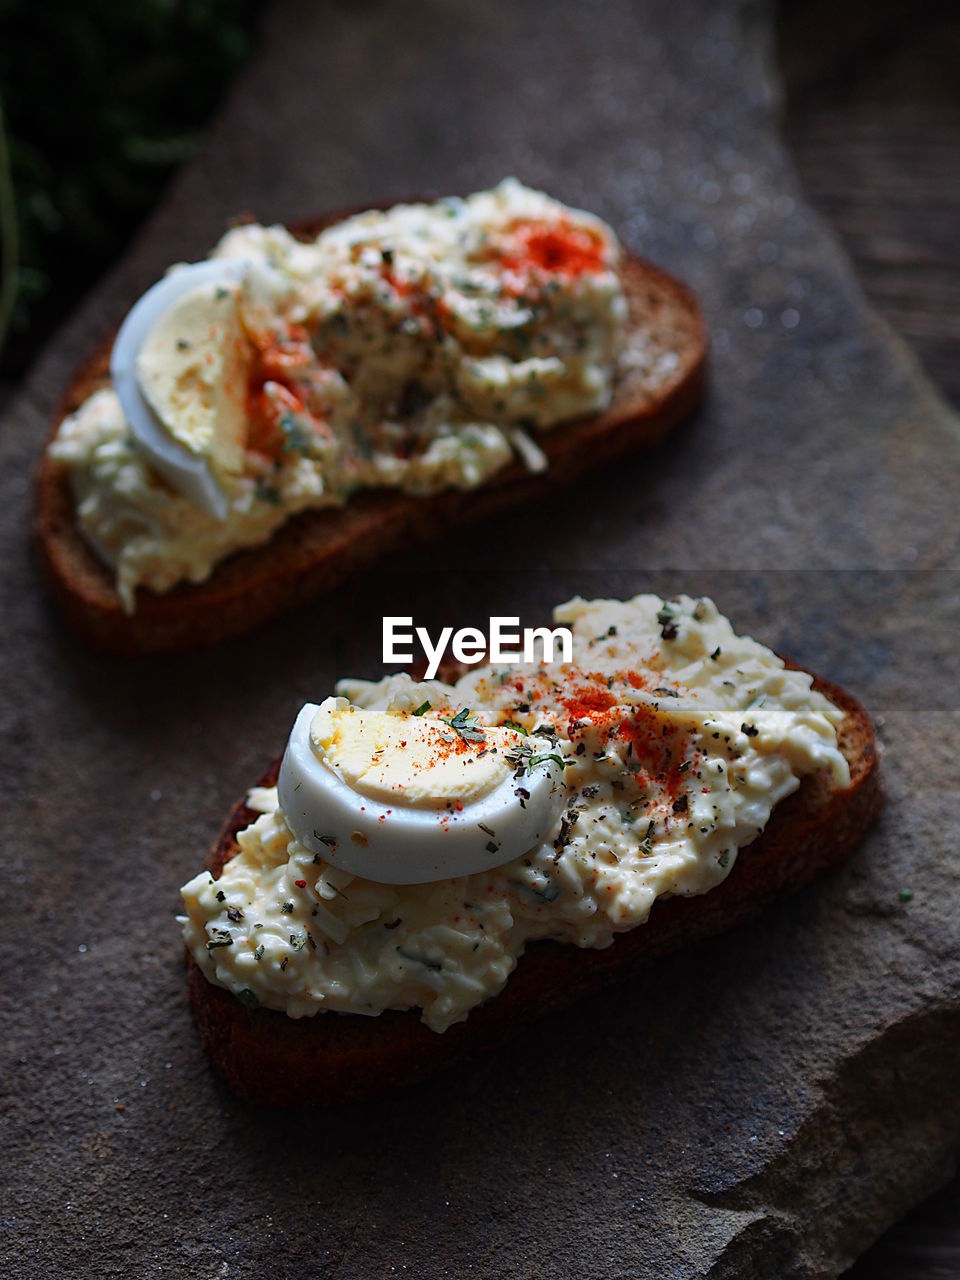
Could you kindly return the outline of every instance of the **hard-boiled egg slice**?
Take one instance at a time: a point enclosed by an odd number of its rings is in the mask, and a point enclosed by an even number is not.
[[[217,331],[217,317],[204,315],[211,309],[223,311],[221,292],[228,289],[230,302],[247,266],[242,259],[219,259],[178,267],[147,291],[132,308],[120,327],[111,354],[110,370],[113,384],[137,444],[152,465],[177,491],[218,519],[226,519],[229,502],[211,463],[227,463],[226,470],[237,470],[237,413],[243,412],[242,405],[232,406],[229,398],[238,399],[227,366],[235,361],[235,334]],[[171,320],[191,330],[179,339],[172,332]],[[229,307],[219,319],[224,330],[230,330]],[[193,347],[199,338],[202,348],[199,352]],[[209,421],[197,428],[198,417]]]
[[[462,712],[446,721],[434,716],[392,713],[362,709],[341,698],[329,698],[319,705],[306,704],[298,715],[283,758],[279,779],[279,806],[298,841],[326,861],[372,881],[393,884],[415,884],[474,874],[503,864],[555,837],[565,799],[562,758],[549,741],[510,729],[481,726]]]

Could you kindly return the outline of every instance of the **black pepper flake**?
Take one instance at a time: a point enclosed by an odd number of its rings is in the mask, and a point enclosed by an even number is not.
[[[710,654],[711,660],[717,661],[722,651],[720,646],[718,645],[714,651]]]
[[[222,890],[217,892],[216,898],[218,902],[223,902],[225,899],[225,894]]]
[[[656,616],[656,620],[661,628],[661,638],[665,640],[672,640],[676,638],[678,633],[678,629],[674,616],[674,608],[668,603],[664,603]]]
[[[741,730],[747,737],[754,737],[758,736],[759,731],[756,725],[744,723],[741,726]]]
[[[569,842],[572,830],[579,821],[580,813],[576,808],[570,808],[562,815],[560,829],[557,837],[554,842],[554,847],[556,851],[554,862],[558,861],[560,855]]]
[[[392,930],[400,926],[402,922],[402,918],[398,918],[391,922],[384,922],[384,929]]]
[[[492,854],[494,854],[498,852],[500,846],[491,840],[486,843],[485,847],[486,851]]]
[[[672,806],[672,811],[677,814],[686,812],[689,807],[689,800],[687,795],[683,794],[675,800]]]

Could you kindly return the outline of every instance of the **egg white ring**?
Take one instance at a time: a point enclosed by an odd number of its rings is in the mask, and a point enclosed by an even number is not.
[[[369,798],[351,787],[336,770],[317,756],[310,739],[310,729],[319,706],[307,703],[299,713],[285,751],[278,780],[279,804],[285,819],[299,843],[325,861],[371,881],[387,884],[420,884],[479,873],[500,866],[554,838],[566,799],[561,767],[554,761],[543,761],[519,779],[512,773],[485,795],[455,811],[403,807]],[[529,793],[521,807],[518,787]]]
[[[171,437],[144,396],[137,375],[137,359],[144,342],[157,320],[179,297],[206,283],[239,282],[248,266],[247,260],[237,258],[226,258],[179,266],[145,292],[126,316],[118,331],[111,353],[110,372],[114,388],[137,445],[155,470],[186,498],[218,520],[225,520],[229,512],[229,503],[208,462]]]

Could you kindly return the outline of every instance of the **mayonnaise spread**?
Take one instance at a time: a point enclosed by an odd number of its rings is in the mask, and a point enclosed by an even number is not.
[[[212,256],[243,265],[239,280],[203,284],[178,298],[154,324],[136,358],[136,377],[143,396],[168,438],[205,463],[225,500],[225,520],[199,506],[153,468],[110,384],[97,390],[62,422],[49,448],[52,458],[69,472],[80,532],[99,557],[115,570],[118,594],[131,613],[139,585],[162,593],[181,581],[202,582],[225,555],[264,542],[298,511],[342,504],[358,489],[382,487],[420,494],[481,485],[516,455],[536,470],[547,461],[530,434],[608,407],[627,318],[616,237],[604,222],[508,179],[489,192],[351,216],[304,243],[279,226],[242,225],[227,232]]]
[[[384,884],[355,876],[298,843],[278,806],[276,788],[256,789],[248,801],[262,815],[238,834],[239,850],[217,879],[203,871],[183,887],[185,943],[206,976],[251,1005],[263,1005],[297,1018],[325,1011],[374,1015],[386,1009],[420,1009],[427,1026],[440,1033],[503,988],[528,943],[544,938],[587,948],[607,947],[619,932],[643,925],[658,897],[705,894],[730,874],[739,850],[762,832],[774,808],[811,772],[826,771],[838,787],[849,785],[849,769],[836,737],[844,713],[813,688],[810,674],[788,669],[771,650],[735,632],[710,600],[642,595],[628,601],[575,599],[555,610],[555,619],[573,629],[572,663],[473,668],[454,684],[393,676],[377,682],[341,681],[334,714],[315,729],[356,779],[366,775],[371,754],[383,757],[366,784],[384,798],[406,784],[419,787],[416,804],[451,805],[465,799],[463,769],[418,768],[432,727],[471,723],[523,731],[533,750],[562,757],[563,802],[540,842],[493,870],[421,884]],[[382,714],[408,727],[416,712],[425,721],[410,759],[403,759],[405,737],[390,733]],[[513,748],[517,805],[524,801],[524,753]],[[378,738],[361,743],[344,709],[357,707],[356,726]]]

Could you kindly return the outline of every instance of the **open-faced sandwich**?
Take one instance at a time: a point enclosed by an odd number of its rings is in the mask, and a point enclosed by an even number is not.
[[[80,636],[113,652],[145,652],[211,643],[242,631],[326,588],[389,547],[437,537],[448,524],[476,518],[569,481],[589,468],[655,442],[699,400],[706,345],[701,312],[690,290],[657,268],[624,252],[608,225],[509,179],[489,192],[365,213],[291,230],[243,224],[229,231],[205,262],[175,269],[135,306],[112,347],[79,374],[56,424],[38,472],[36,528],[42,568],[59,607]]]
[[[385,1093],[494,1045],[537,1016],[607,984],[652,958],[725,929],[815,879],[851,853],[879,812],[881,796],[869,716],[849,694],[786,663],[758,642],[739,636],[710,600],[642,595],[628,601],[574,599],[554,612],[572,630],[572,661],[473,667],[452,684],[394,675],[377,683],[343,681],[335,696],[301,710],[284,754],[230,816],[208,866],[182,888],[192,1004],[206,1051],[231,1086],[246,1099],[274,1105],[335,1102]]]

